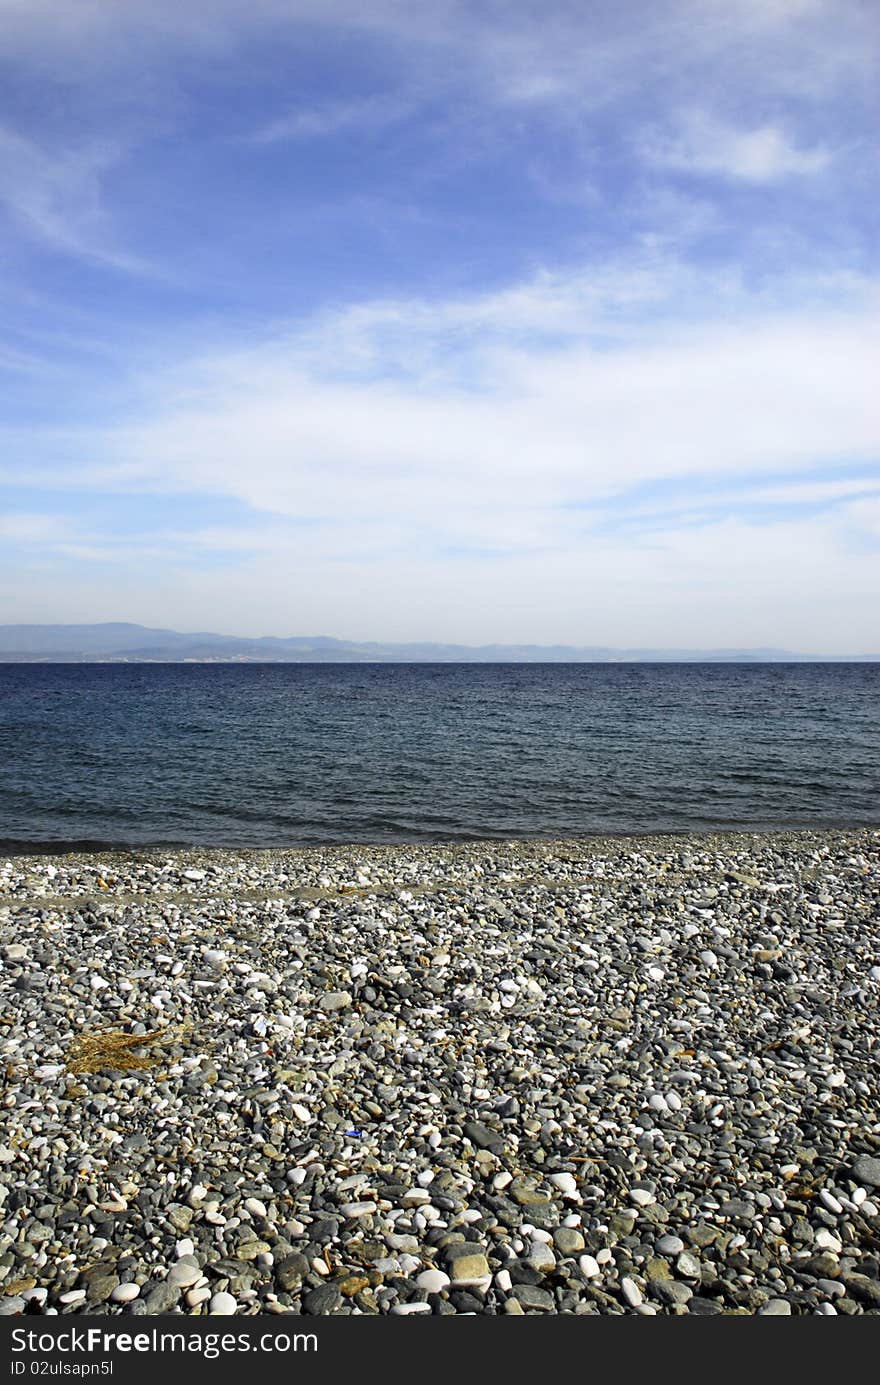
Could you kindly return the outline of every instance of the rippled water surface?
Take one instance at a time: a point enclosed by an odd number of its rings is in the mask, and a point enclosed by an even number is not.
[[[619,664],[615,665],[193,665],[0,665],[0,847],[8,851],[36,846],[172,843],[257,846],[518,836],[880,824],[880,665]]]

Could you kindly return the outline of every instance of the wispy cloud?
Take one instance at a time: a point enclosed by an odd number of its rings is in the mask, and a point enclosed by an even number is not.
[[[832,158],[831,151],[823,145],[804,147],[797,145],[781,127],[771,124],[743,129],[725,125],[701,113],[690,113],[681,120],[678,132],[674,136],[647,135],[639,142],[642,160],[655,167],[690,174],[715,176],[749,183],[764,184],[791,177],[816,175],[826,169]]]
[[[49,546],[66,541],[71,535],[71,525],[66,519],[57,516],[23,511],[15,511],[0,514],[0,539],[9,544]]]
[[[306,108],[296,108],[261,127],[247,138],[255,144],[272,144],[292,141],[319,139],[345,132],[361,134],[378,132],[404,119],[413,109],[412,102],[394,97],[383,96],[353,101],[339,101]]]
[[[69,150],[49,152],[11,130],[0,127],[0,204],[21,228],[55,250],[97,261],[123,271],[144,272],[144,264],[115,245],[110,219],[104,205],[101,189],[101,177],[123,156],[120,147],[109,141]]]
[[[533,281],[501,294],[434,304],[400,301],[329,314],[255,348],[176,361],[152,381],[153,409],[139,424],[47,440],[47,455],[75,447],[78,475],[105,484],[227,495],[259,508],[313,518],[386,516],[405,527],[422,514],[451,542],[471,509],[519,507],[547,508],[601,497],[656,478],[730,478],[873,462],[880,454],[880,414],[875,403],[876,326],[865,304],[816,302],[778,306],[706,276],[685,276],[688,311],[674,269],[667,280],[659,269],[589,283],[589,276]],[[721,297],[727,306],[721,321],[712,312]]]
[[[875,395],[878,271],[869,218],[871,168],[857,155],[872,126],[877,25],[861,0],[639,0],[638,4],[454,0],[418,7],[391,0],[125,0],[0,0],[0,56],[20,77],[4,94],[0,130],[0,238],[18,273],[9,327],[0,469],[20,498],[5,511],[4,572],[23,607],[86,612],[207,625],[218,608],[227,628],[323,629],[344,634],[658,643],[714,643],[802,643],[810,624],[797,597],[848,647],[866,647],[870,600],[880,601],[876,505],[880,426]],[[143,254],[166,278],[94,273],[96,267],[140,271]]]

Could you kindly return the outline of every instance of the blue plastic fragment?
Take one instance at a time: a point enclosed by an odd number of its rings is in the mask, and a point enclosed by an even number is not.
[[[353,1129],[345,1131],[345,1135],[349,1137],[362,1138],[362,1132],[356,1129]]]

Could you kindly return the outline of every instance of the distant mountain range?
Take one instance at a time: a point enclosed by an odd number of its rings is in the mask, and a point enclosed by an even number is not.
[[[880,655],[822,656],[771,648],[745,649],[620,649],[600,647],[517,645],[491,644],[476,647],[435,643],[389,643],[344,641],[325,636],[244,638],[203,632],[186,633],[116,622],[90,625],[0,625],[0,662],[213,662],[236,663],[267,662],[323,663],[526,662],[872,662],[880,660]]]

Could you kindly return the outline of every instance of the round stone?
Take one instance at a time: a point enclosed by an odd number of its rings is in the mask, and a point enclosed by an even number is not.
[[[229,1292],[217,1292],[210,1298],[209,1311],[210,1315],[223,1316],[236,1315],[238,1306],[236,1300]]]
[[[121,1283],[114,1288],[110,1295],[111,1302],[119,1303],[127,1303],[136,1299],[140,1294],[140,1286],[134,1283],[126,1282],[128,1283]]]
[[[449,1275],[438,1269],[432,1268],[424,1271],[417,1276],[415,1281],[419,1287],[429,1293],[440,1293],[449,1286],[451,1281]]]

